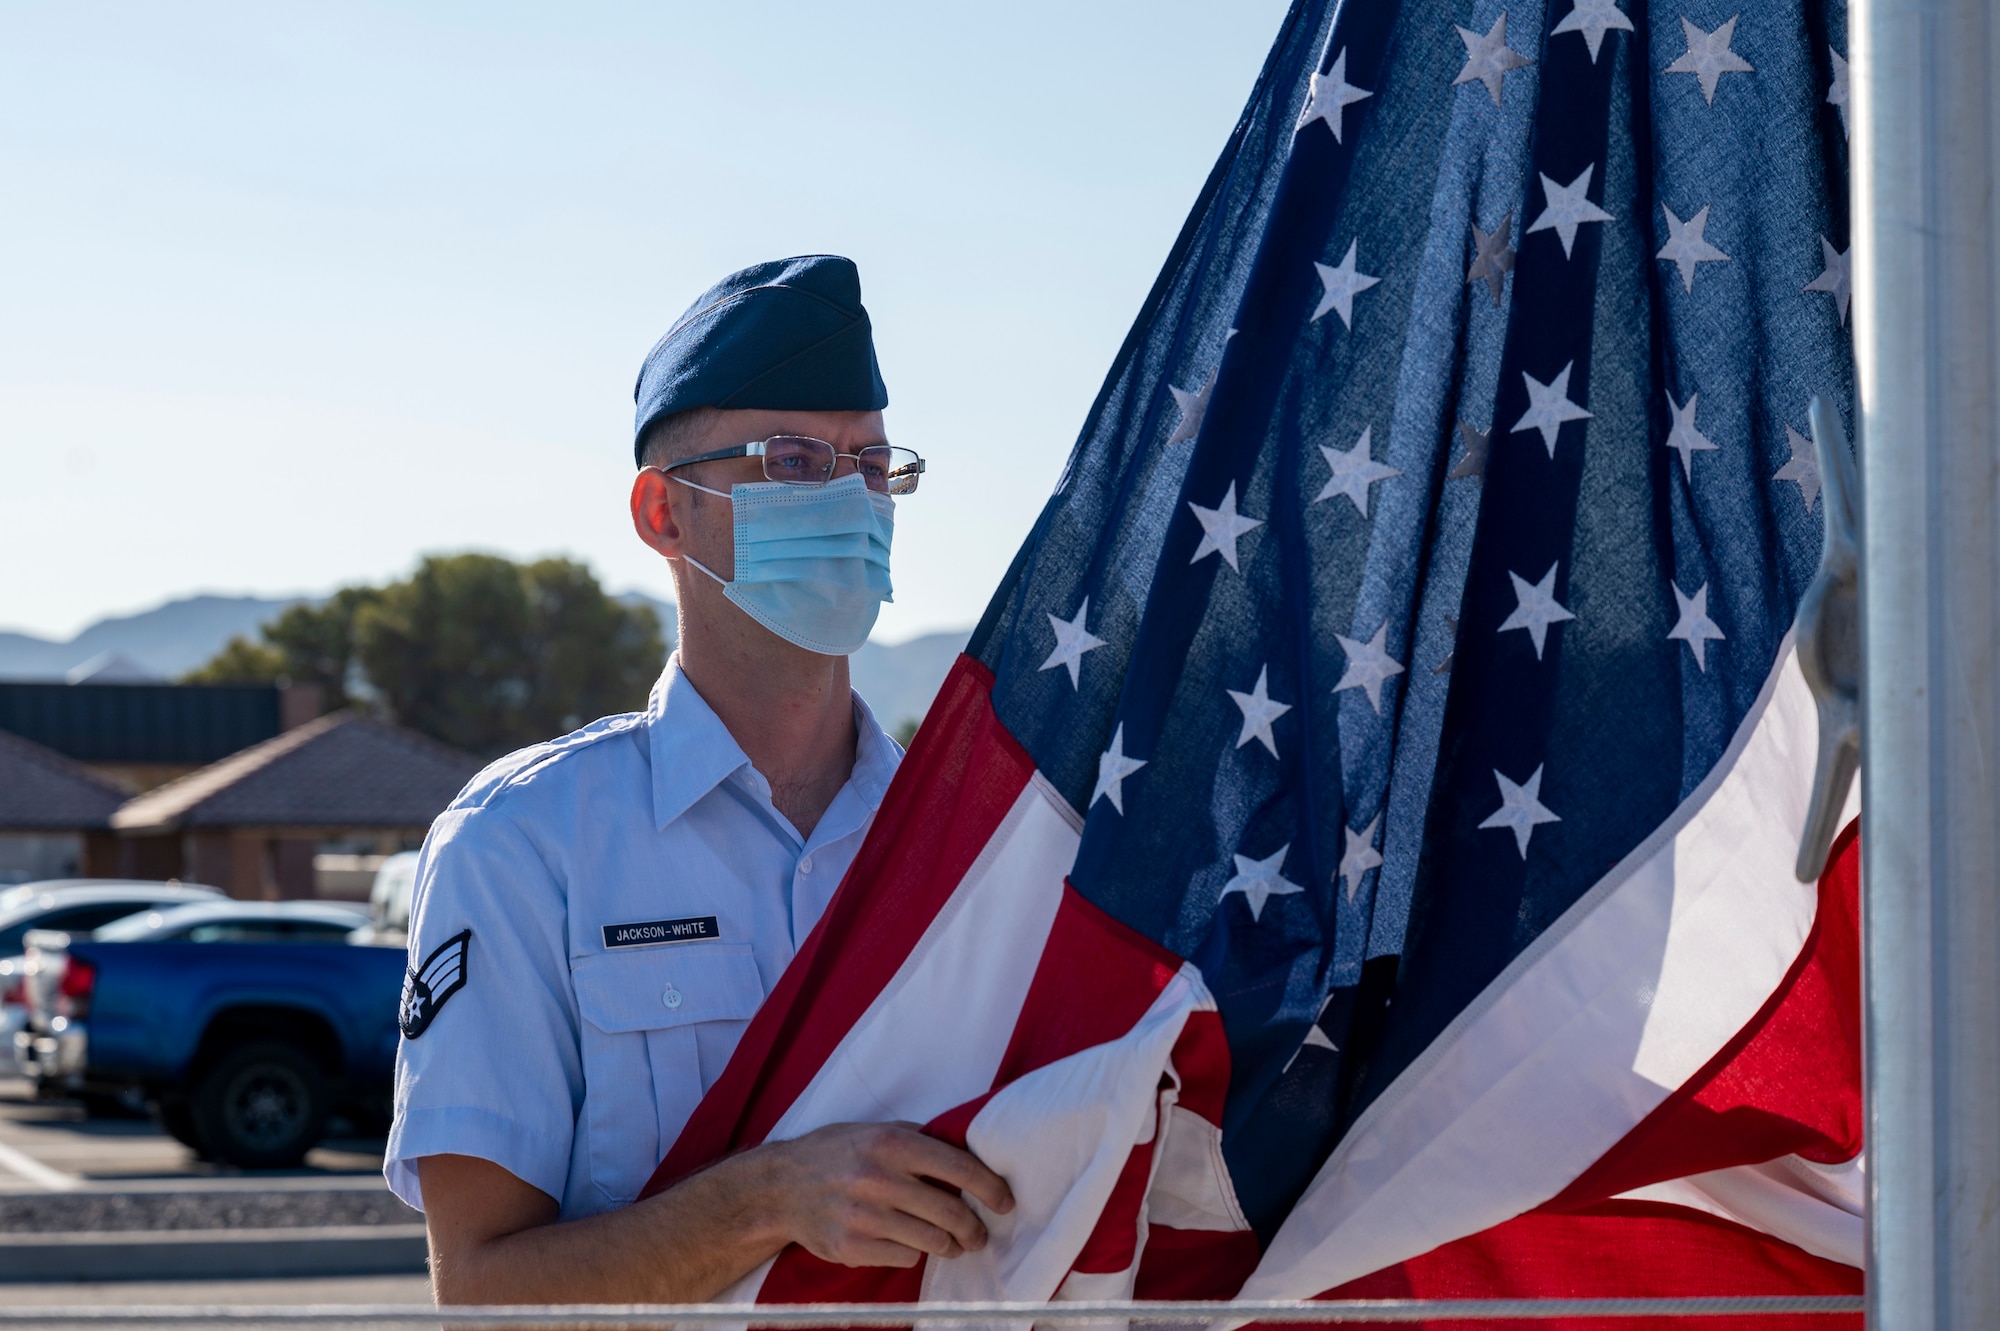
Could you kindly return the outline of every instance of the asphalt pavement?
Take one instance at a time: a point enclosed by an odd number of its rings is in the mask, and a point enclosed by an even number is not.
[[[92,1116],[78,1103],[38,1100],[26,1081],[0,1078],[0,1304],[85,1303],[409,1303],[428,1299],[421,1217],[392,1196],[381,1179],[382,1138],[332,1138],[295,1169],[251,1171],[200,1159],[147,1118]]]
[[[37,1101],[28,1081],[0,1077],[0,1216],[9,1195],[45,1195],[53,1192],[110,1191],[122,1193],[247,1190],[251,1191],[376,1190],[387,1196],[381,1177],[383,1139],[336,1138],[310,1153],[300,1169],[254,1172],[196,1159],[186,1147],[166,1136],[150,1118],[89,1117],[81,1105],[64,1101]]]

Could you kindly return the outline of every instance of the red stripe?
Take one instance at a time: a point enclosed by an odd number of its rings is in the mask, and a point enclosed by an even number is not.
[[[1181,1080],[1178,1104],[1216,1127],[1221,1126],[1232,1066],[1227,1038],[1219,1011],[1205,1010],[1191,1013],[1172,1053],[1172,1063]]]
[[[995,1080],[996,1088],[1071,1054],[1127,1036],[1182,967],[1182,960],[1085,900],[1065,881],[1058,910]]]
[[[1320,1298],[1435,1298],[1636,1297],[1860,1294],[1862,1271],[1809,1254],[1768,1235],[1688,1208],[1631,1201],[1602,1203],[1567,1214],[1529,1214],[1323,1293]],[[1642,1325],[1700,1331],[1859,1331],[1862,1318],[1818,1316],[1647,1318]],[[1629,1319],[1550,1319],[1546,1321],[1457,1321],[1431,1324],[1454,1331],[1560,1325],[1568,1331],[1630,1331],[1643,1323]]]
[[[922,1127],[925,1133],[962,1149],[968,1148],[969,1127],[978,1114],[999,1091],[995,1089],[940,1114]]]
[[[1136,1281],[1134,1298],[1165,1300],[1233,1298],[1258,1264],[1262,1252],[1254,1232],[1189,1230],[1153,1225],[1149,1230]]]
[[[1157,1129],[1152,1139],[1133,1148],[1095,1225],[1071,1265],[1071,1270],[1088,1274],[1105,1274],[1125,1271],[1132,1266],[1136,1254],[1139,1216],[1151,1174],[1153,1155],[1159,1139]]]
[[[930,715],[885,796],[870,833],[825,913],[752,1021],[722,1075],[701,1102],[640,1196],[650,1196],[727,1153],[761,1141],[821,1069],[823,1062],[887,985],[1012,808],[1033,773],[1033,761],[993,715],[990,670],[962,654],[933,703]]]
[[[757,1301],[762,1304],[828,1302],[913,1302],[919,1300],[926,1257],[909,1268],[873,1267],[848,1267],[819,1259],[793,1244],[780,1253],[759,1289]]]
[[[1857,823],[1838,837],[1819,885],[1817,916],[1801,954],[1763,1009],[1721,1052],[1543,1210],[1569,1210],[1651,1183],[1798,1154],[1823,1164],[1851,1160],[1863,1147],[1860,1030],[1862,1011],[1859,947],[1859,848]]]

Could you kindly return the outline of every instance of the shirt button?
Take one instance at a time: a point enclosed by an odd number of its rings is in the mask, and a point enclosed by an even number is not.
[[[810,874],[813,869],[813,859],[809,854],[799,859],[798,868],[801,873]]]
[[[669,1009],[676,1009],[681,1006],[683,1000],[680,992],[670,984],[665,989],[662,995],[662,1003]]]

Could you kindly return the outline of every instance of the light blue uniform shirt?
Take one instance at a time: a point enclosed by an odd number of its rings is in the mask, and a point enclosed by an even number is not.
[[[567,737],[518,752],[486,769],[433,824],[419,860],[410,931],[411,966],[419,970],[442,947],[432,980],[454,977],[452,939],[467,929],[462,986],[437,1005],[430,1025],[400,1045],[385,1176],[397,1196],[421,1208],[416,1161],[434,1153],[464,1154],[490,1160],[558,1200],[565,1219],[631,1203],[722,1069],[753,1014],[819,918],[860,845],[902,754],[856,696],[857,755],[851,776],[806,839],[773,807],[768,784],[672,659],[656,685],[645,712],[607,718]]]

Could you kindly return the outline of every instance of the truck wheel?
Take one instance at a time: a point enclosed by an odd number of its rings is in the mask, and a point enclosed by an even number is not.
[[[195,1133],[220,1160],[244,1168],[282,1168],[296,1165],[323,1136],[330,1105],[325,1075],[313,1059],[293,1045],[277,1040],[256,1040],[227,1051],[204,1074],[193,1089],[189,1102]]]
[[[161,1128],[171,1137],[194,1152],[198,1159],[212,1158],[212,1153],[201,1136],[195,1121],[190,1101],[180,1095],[159,1099],[156,1107]]]

